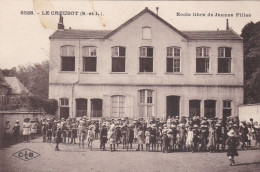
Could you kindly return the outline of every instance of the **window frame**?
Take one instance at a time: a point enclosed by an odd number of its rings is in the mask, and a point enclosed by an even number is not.
[[[196,47],[196,66],[195,71],[196,69],[196,74],[210,74],[211,72],[210,54],[210,47],[202,46],[200,47]],[[197,69],[197,61],[198,59],[202,59],[206,60],[204,62],[205,67],[204,65],[205,68],[204,68],[206,72],[198,72]],[[207,69],[206,67],[206,62],[208,67]],[[199,50],[202,52],[198,53],[198,51]]]
[[[167,47],[166,50],[166,72],[169,73],[181,73],[181,47],[175,46],[170,46],[172,47]],[[168,59],[172,59],[172,71],[168,71]],[[175,60],[178,60],[179,62],[179,66],[175,68]],[[176,50],[180,51],[177,53],[174,51]],[[177,71],[175,71],[175,69],[180,69]],[[172,50],[170,51],[167,50]],[[167,52],[172,52],[170,53]]]
[[[232,111],[232,100],[223,100],[223,111],[225,109],[229,109],[230,110],[231,109]],[[226,103],[229,103],[230,106],[225,106]]]
[[[64,46],[60,46],[60,72],[75,72],[76,70],[76,57],[75,53],[76,49],[74,45],[62,45]],[[63,58],[74,58],[74,70],[63,70],[62,66],[63,62]],[[69,47],[67,48],[73,47],[74,51],[73,50],[73,55],[69,55],[63,54],[62,48],[66,48],[64,47]],[[69,48],[67,51],[68,51],[67,53],[69,52]]]
[[[151,40],[152,38],[152,32],[151,27],[147,26],[143,27],[142,28],[142,39],[145,40]],[[149,32],[150,36],[149,37],[151,38],[144,38],[145,33],[144,35],[144,33],[145,29],[149,29],[150,33]]]
[[[154,90],[150,89],[140,89],[142,90],[138,90],[138,100],[139,114],[140,112],[140,108],[145,108],[145,110],[146,114],[140,114],[138,115],[143,115],[145,117],[152,117],[153,116],[154,108],[155,92]],[[151,107],[152,109],[152,114],[149,116],[148,115],[148,107]],[[149,92],[150,92],[152,97],[151,98],[151,102],[148,101],[150,101]],[[145,97],[141,98],[141,93]],[[140,101],[142,100],[140,99],[144,100],[144,102]]]
[[[115,46],[111,47],[111,72],[114,73],[125,73],[126,71],[126,47],[124,46]],[[120,59],[124,59],[124,71],[113,71],[113,59],[117,59],[116,58]],[[124,56],[120,55],[120,48],[123,48],[124,50]],[[117,48],[117,55],[113,55],[113,48]]]
[[[60,107],[69,107],[69,98],[60,98],[60,104],[59,102]],[[64,104],[62,104],[62,101],[64,101]],[[66,100],[68,103],[66,105]]]
[[[217,73],[220,74],[228,74],[232,73],[232,47],[218,47],[218,56],[217,69]],[[222,59],[228,59],[230,64],[230,71],[228,72],[219,72],[219,60]],[[230,49],[230,57],[226,56],[226,49]],[[223,55],[220,55],[220,50],[223,49]]]
[[[154,59],[153,61],[154,55],[154,47],[150,46],[143,46],[139,47],[139,73],[153,73],[154,71],[154,61],[153,63]],[[150,72],[145,72],[147,71],[141,72],[141,59],[152,59],[152,71]],[[152,50],[152,56],[148,56],[148,48],[151,48]],[[142,49],[146,50],[144,52],[145,54],[144,55],[140,52],[142,52]]]
[[[126,96],[122,95],[112,95],[110,98],[111,107],[110,105],[111,109],[110,110],[111,116],[112,117],[124,117],[126,114]],[[117,107],[118,112],[117,116],[112,115],[114,114],[113,109],[113,98],[116,97],[118,98],[118,102]],[[123,108],[121,107],[120,106],[120,97],[123,97],[124,99],[124,105],[123,110],[124,108],[124,112],[122,115],[120,112],[120,108]]]
[[[83,46],[82,48],[82,57],[83,63],[83,67],[82,71],[85,72],[91,72],[89,73],[93,72],[97,72],[97,47],[95,46]],[[86,68],[85,64],[85,60],[88,58],[92,58],[94,59],[95,57],[95,71],[88,71],[84,68]],[[83,50],[84,48],[88,48],[89,50],[88,49],[89,54],[85,55],[84,53],[83,55],[84,50]],[[91,55],[90,47],[91,48],[95,48],[95,55]]]

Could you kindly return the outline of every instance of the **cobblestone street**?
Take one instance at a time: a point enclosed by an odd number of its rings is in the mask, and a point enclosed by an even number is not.
[[[236,165],[234,166],[229,166],[229,162],[226,153],[202,153],[180,152],[169,153],[153,152],[135,152],[137,151],[128,152],[122,149],[121,144],[116,152],[104,151],[99,151],[99,141],[94,141],[93,148],[94,146],[93,152],[86,148],[84,149],[80,149],[77,144],[73,145],[60,145],[61,151],[54,151],[55,145],[50,143],[43,143],[41,139],[36,139],[28,143],[20,143],[0,150],[0,171],[4,172],[13,171],[90,171],[260,171],[260,151],[259,147],[253,150],[239,151],[239,157],[235,157]],[[27,148],[40,154],[40,156],[28,161],[24,161],[17,158],[12,155],[12,154],[26,148]],[[134,148],[138,147],[135,143]]]

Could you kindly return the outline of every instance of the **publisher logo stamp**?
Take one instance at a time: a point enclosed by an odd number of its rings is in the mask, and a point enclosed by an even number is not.
[[[40,154],[29,149],[25,148],[25,149],[19,151],[13,154],[13,156],[14,156],[25,161],[28,161],[39,156],[40,156]]]

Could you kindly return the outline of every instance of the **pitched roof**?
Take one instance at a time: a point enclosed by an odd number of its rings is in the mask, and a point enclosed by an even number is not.
[[[188,36],[190,40],[242,40],[242,39],[238,34],[231,30],[218,30],[216,31],[182,31],[184,34]]]
[[[69,29],[65,29],[63,30],[58,30],[52,34],[49,38],[52,39],[104,39],[107,34],[111,32],[111,30],[83,30]]]
[[[4,87],[10,87],[6,81],[3,74],[2,73],[1,69],[0,71],[0,85]]]
[[[156,14],[150,10],[146,7],[146,8],[136,15],[121,25],[106,36],[104,37],[107,38],[108,38],[120,30],[133,21],[141,16],[145,13],[147,12],[156,18],[169,27],[176,32],[182,36],[187,39],[187,36],[180,31],[178,30],[170,24]]]
[[[183,37],[189,40],[242,40],[242,38],[236,33],[232,30],[228,30],[206,31],[180,31],[164,20],[146,7],[146,8],[136,15],[118,27],[114,30],[80,30],[70,29],[58,30],[53,33],[49,38],[52,39],[106,39],[108,38],[117,32],[136,19],[141,16],[146,12],[150,14],[166,25],[174,31],[181,35]]]
[[[32,94],[19,80],[15,77],[4,77],[7,83],[10,85],[11,89],[11,94],[18,95],[22,93],[23,92],[30,94]]]

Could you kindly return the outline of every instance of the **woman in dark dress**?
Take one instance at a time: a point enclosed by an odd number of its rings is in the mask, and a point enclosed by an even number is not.
[[[230,162],[230,166],[232,166],[234,163],[235,165],[234,156],[238,156],[237,147],[239,145],[239,141],[237,137],[235,136],[235,132],[234,130],[230,130],[227,135],[228,135],[228,139],[227,139],[226,143],[228,146],[227,155],[229,158]]]

